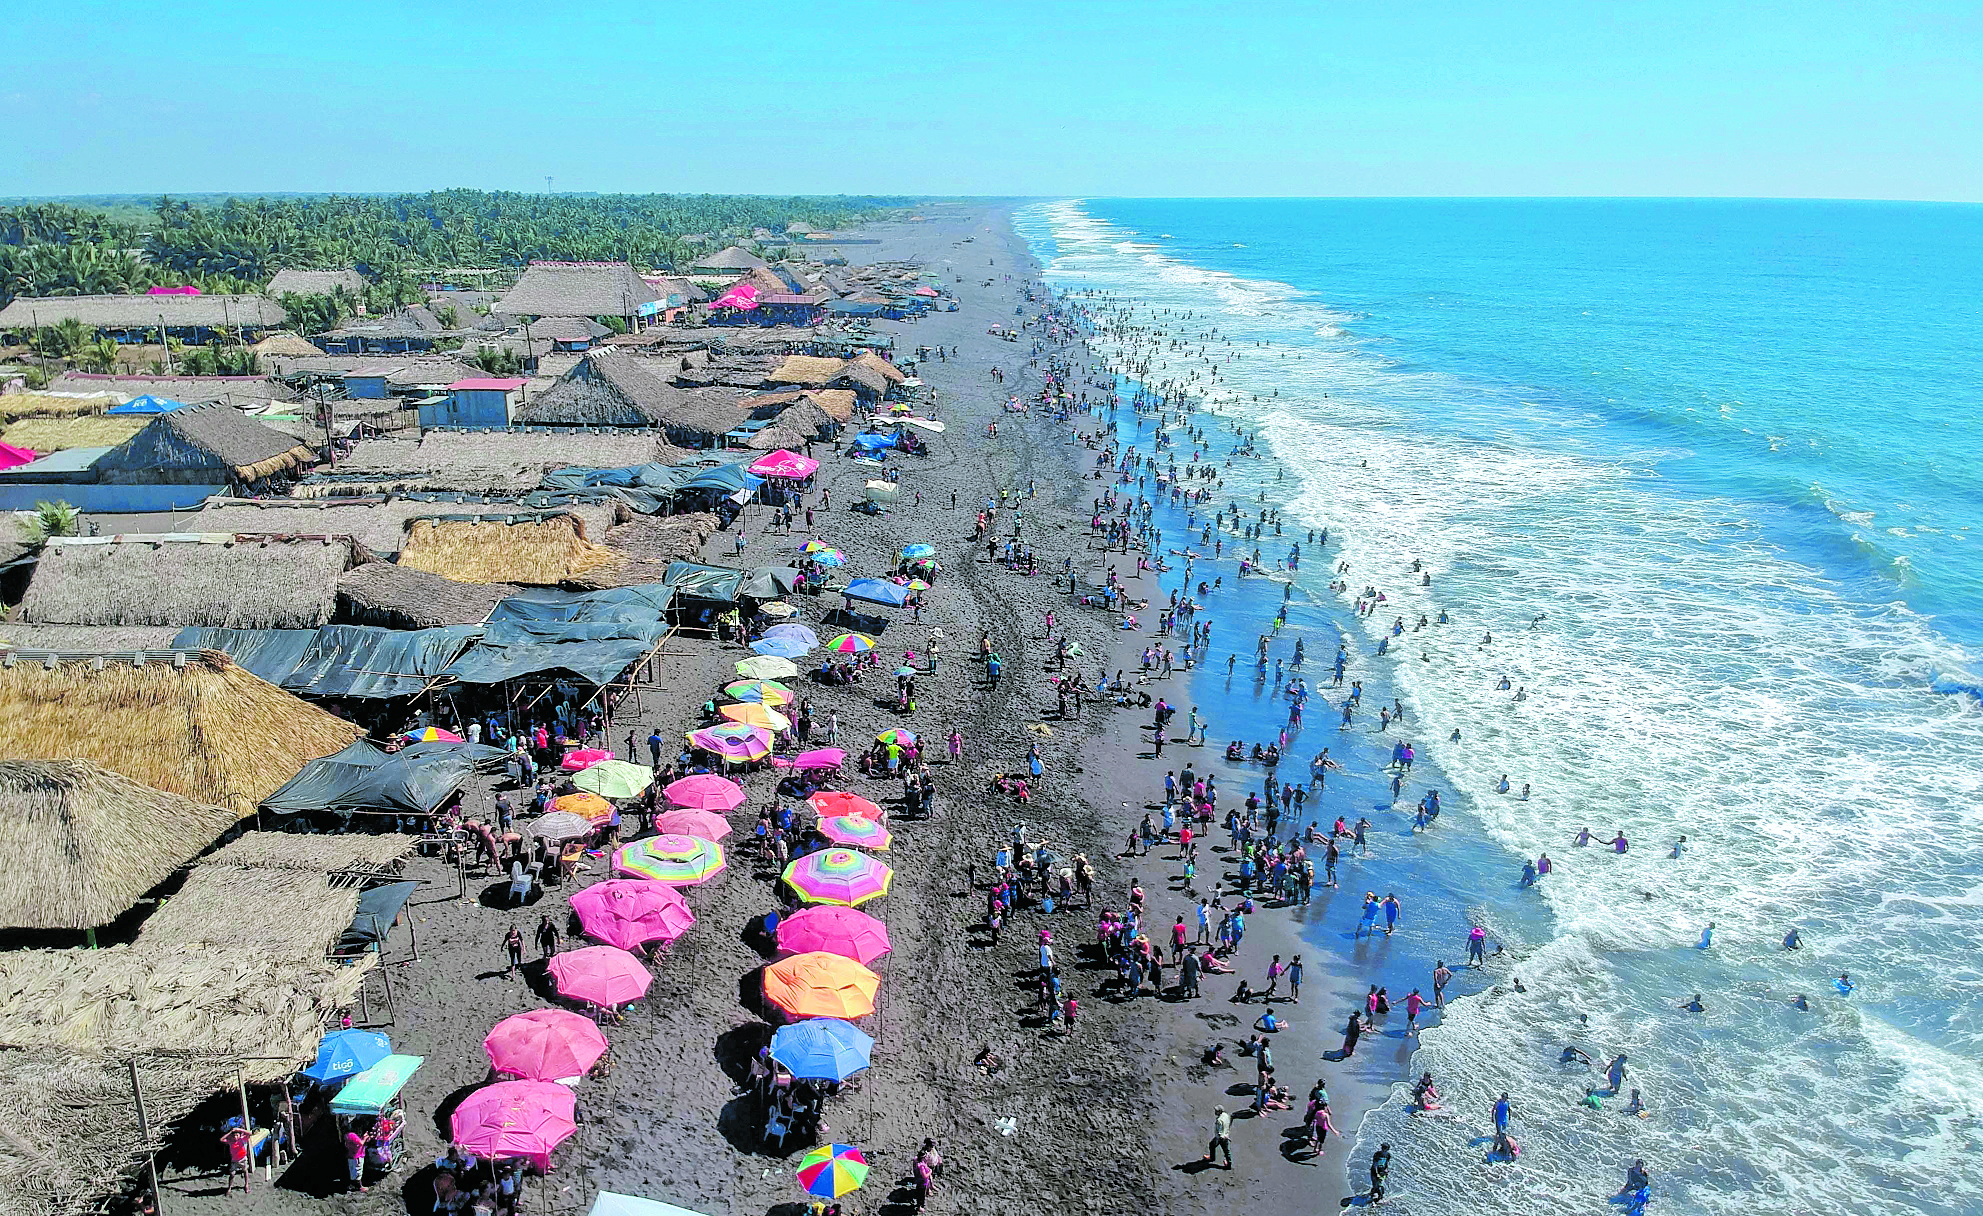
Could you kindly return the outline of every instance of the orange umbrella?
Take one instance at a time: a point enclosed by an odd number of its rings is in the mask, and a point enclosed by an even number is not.
[[[870,969],[848,958],[819,950],[788,957],[765,968],[764,991],[770,1001],[792,1017],[834,1017],[846,1019],[862,1017],[872,1013],[880,978]]]
[[[848,791],[818,791],[808,798],[808,802],[821,818],[841,816],[858,816],[878,821],[887,817],[882,808],[872,801],[849,792]]]
[[[578,814],[596,825],[610,821],[614,809],[607,800],[595,794],[581,792],[561,796],[553,800],[550,809]]]

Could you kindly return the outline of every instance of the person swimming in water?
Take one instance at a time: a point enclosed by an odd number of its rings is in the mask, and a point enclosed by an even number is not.
[[[1711,920],[1703,930],[1696,947],[1697,949],[1706,950],[1712,947],[1712,938],[1716,923]]]
[[[1565,1046],[1559,1057],[1559,1063],[1567,1064],[1575,1062],[1580,1062],[1588,1067],[1594,1067],[1594,1061],[1590,1055],[1573,1046]]]
[[[1679,1008],[1690,1012],[1701,1013],[1706,1010],[1700,993],[1695,993],[1689,1002],[1682,1003]]]
[[[1787,950],[1801,949],[1801,937],[1798,929],[1793,927],[1786,935],[1783,941],[1783,948]]]
[[[1573,838],[1573,844],[1580,847],[1586,846],[1592,841],[1592,834],[1587,827],[1583,827]]]

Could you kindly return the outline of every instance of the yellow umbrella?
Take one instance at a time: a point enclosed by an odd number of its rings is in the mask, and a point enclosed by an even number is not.
[[[760,655],[736,663],[737,673],[745,678],[763,680],[779,680],[797,676],[799,668],[789,659],[778,656]]]
[[[783,731],[790,727],[789,719],[777,710],[757,702],[742,702],[722,706],[718,711],[720,715],[732,721],[775,731]]]

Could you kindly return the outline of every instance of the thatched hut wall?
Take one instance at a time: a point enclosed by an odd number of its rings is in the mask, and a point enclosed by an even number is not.
[[[463,583],[511,583],[531,585],[555,585],[615,560],[611,550],[589,541],[584,524],[576,515],[560,514],[511,522],[498,519],[424,519],[411,522],[399,564]]]
[[[412,566],[389,562],[373,562],[354,568],[340,579],[338,619],[343,623],[412,630],[451,625],[470,625],[485,622],[497,602],[519,589],[507,583],[474,584],[458,582]]]

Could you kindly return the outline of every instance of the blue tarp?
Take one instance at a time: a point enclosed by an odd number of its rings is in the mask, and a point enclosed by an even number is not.
[[[692,477],[681,485],[682,491],[710,490],[726,496],[745,490],[754,492],[764,484],[766,479],[747,473],[745,463],[735,463],[704,470]],[[761,458],[753,454],[752,461]]]
[[[663,582],[594,592],[569,592],[554,590],[533,590],[509,597],[499,602],[490,614],[489,622],[518,621],[557,622],[634,622],[663,620],[675,592]]]
[[[893,607],[900,607],[906,604],[909,594],[905,587],[878,579],[866,578],[852,581],[841,593],[848,599],[882,604]]]
[[[332,696],[379,699],[417,694],[443,670],[481,630],[476,626],[451,626],[412,631],[359,626],[327,626],[317,630],[256,630],[189,627],[174,637],[174,647],[221,650],[259,678],[302,696]]]
[[[104,412],[111,415],[154,415],[172,412],[185,407],[183,403],[178,401],[149,394],[145,394],[134,398],[123,404],[111,407]]]
[[[372,888],[361,893],[351,924],[340,938],[335,952],[340,955],[357,954],[381,944],[407,901],[420,884],[415,881],[400,881]]]
[[[174,648],[215,650],[226,653],[234,662],[265,682],[280,686],[301,661],[315,640],[317,631],[312,629],[272,630],[189,627],[180,631],[173,641]]]
[[[899,441],[899,435],[893,431],[886,433],[864,433],[854,436],[850,441],[850,447],[863,451],[878,451],[896,447]]]

